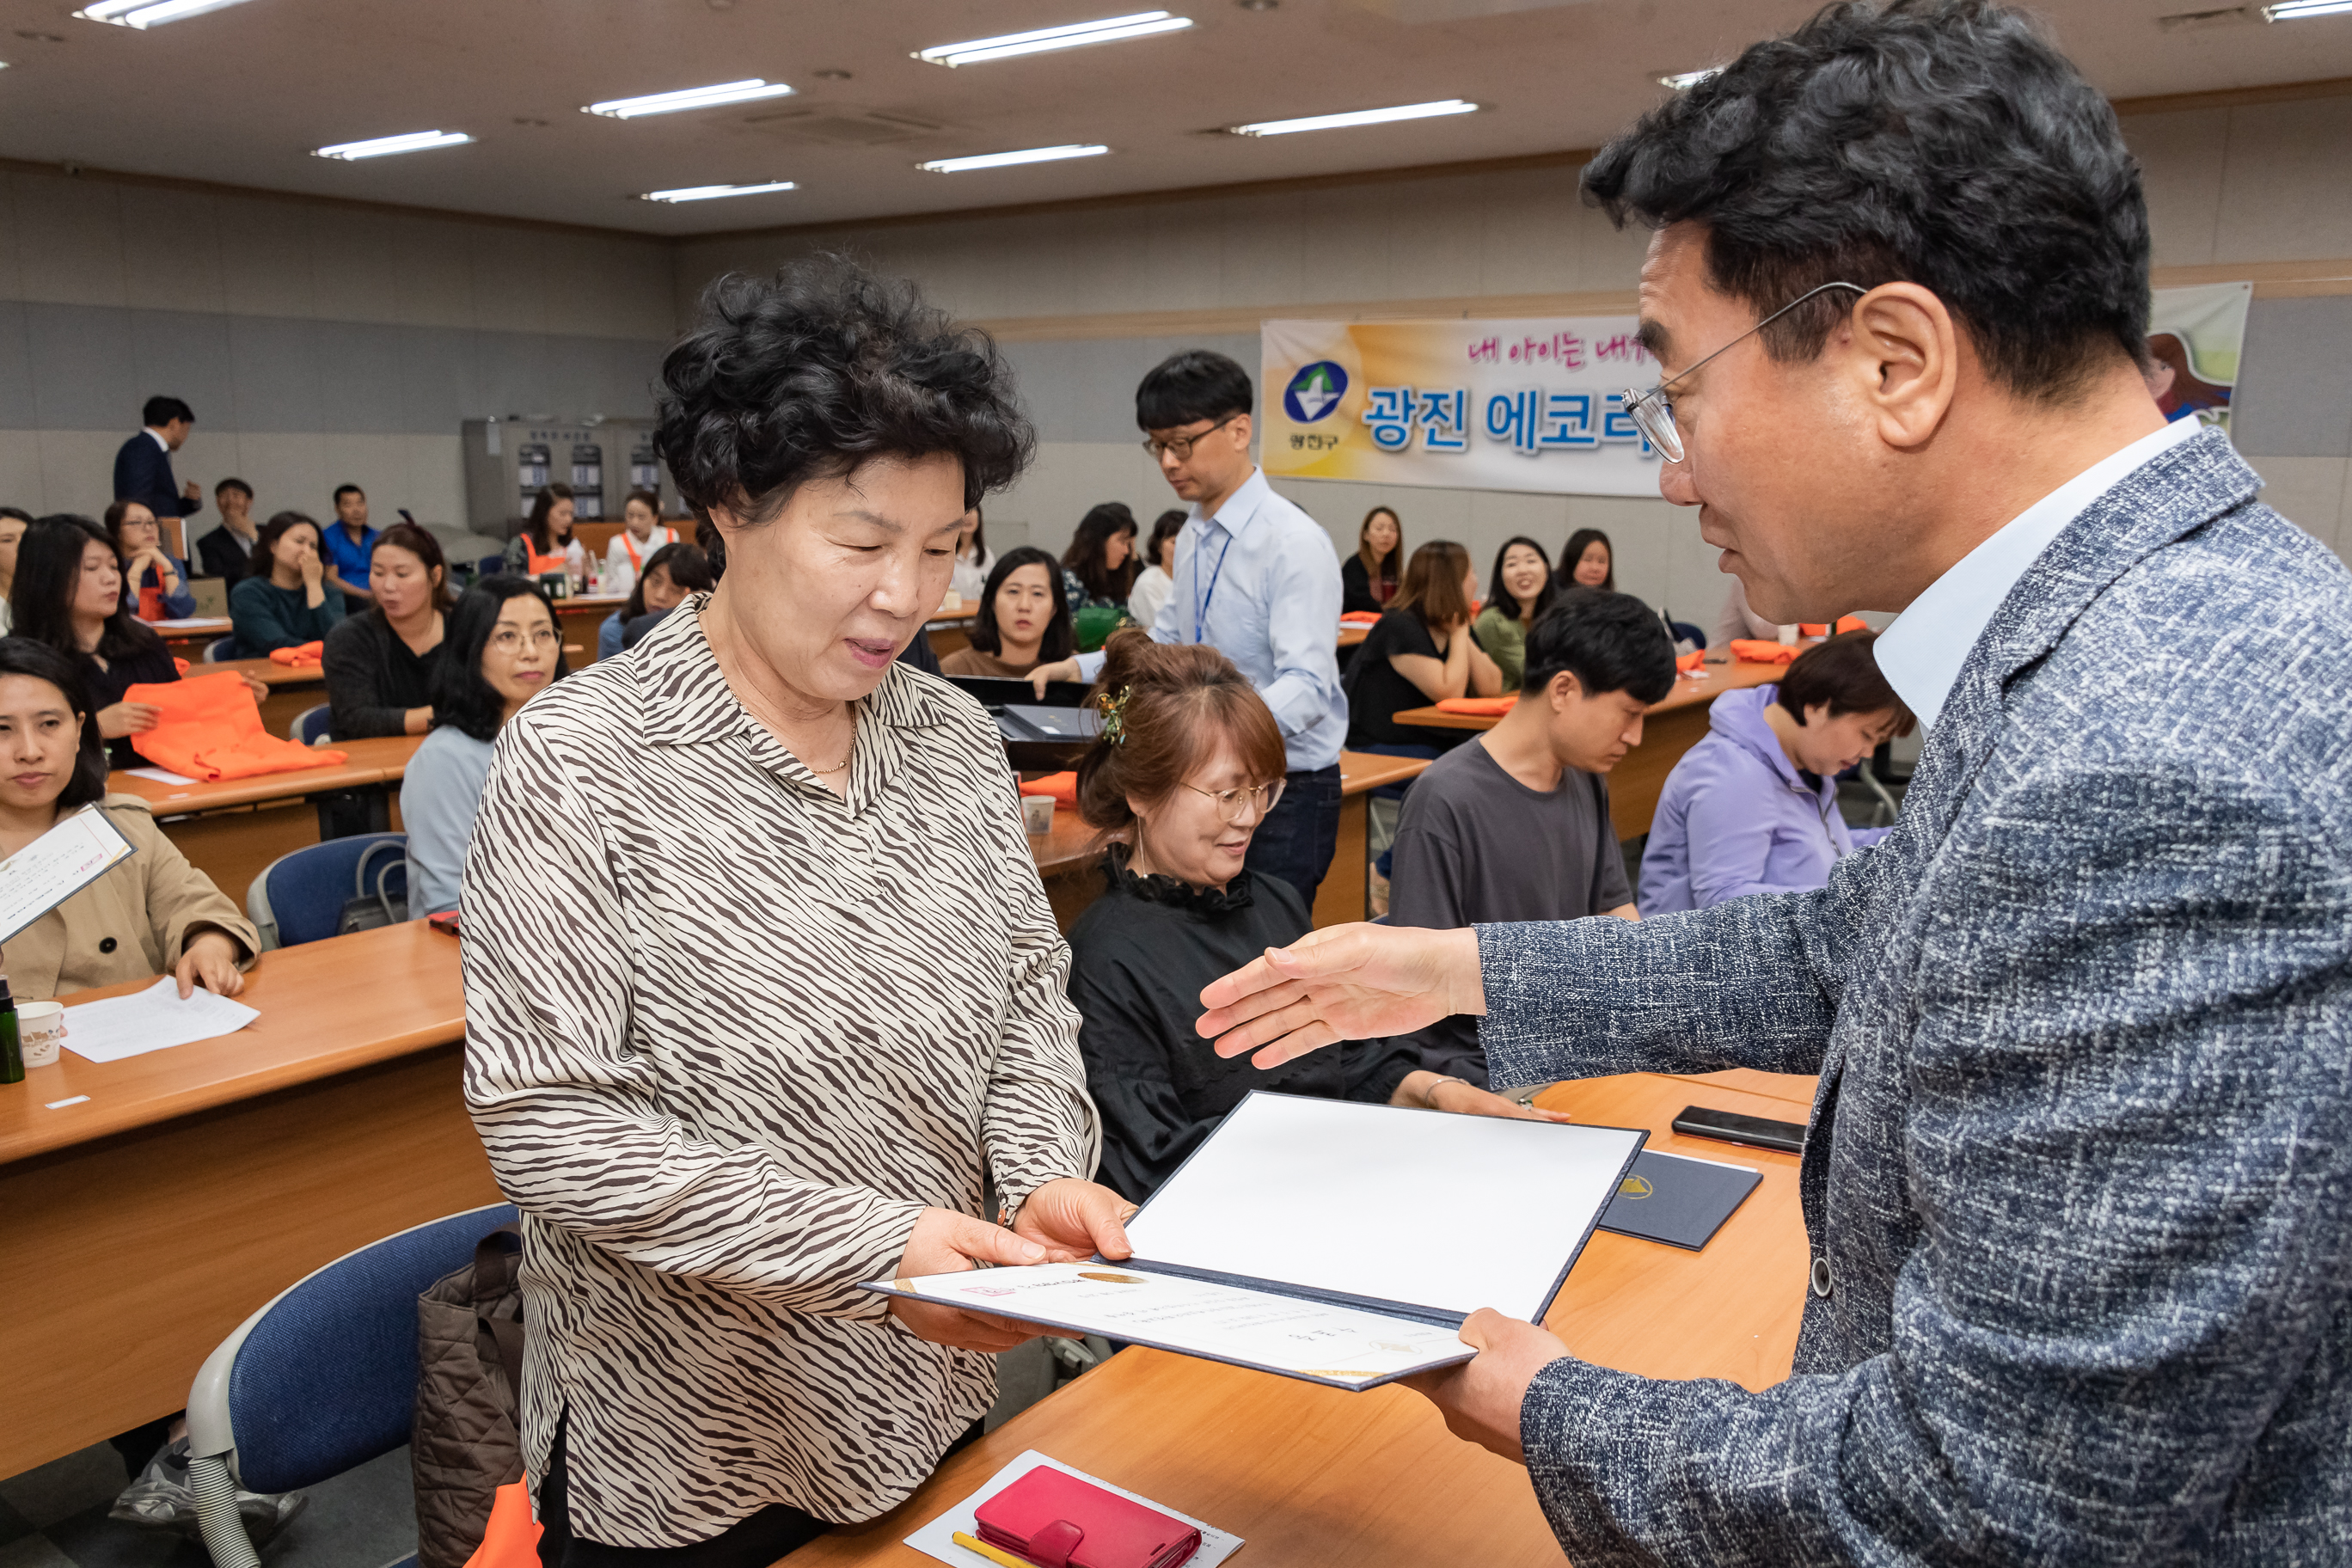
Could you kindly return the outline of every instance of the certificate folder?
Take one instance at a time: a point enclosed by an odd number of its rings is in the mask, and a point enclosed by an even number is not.
[[[1348,1388],[1364,1388],[1471,1357],[1454,1332],[1471,1312],[1488,1306],[1526,1321],[1540,1321],[1646,1139],[1642,1130],[1467,1116],[1256,1091],[1237,1106],[1126,1226],[1136,1254],[1119,1263],[1051,1264],[871,1282],[866,1289],[912,1295],[1081,1334],[1094,1334]]]

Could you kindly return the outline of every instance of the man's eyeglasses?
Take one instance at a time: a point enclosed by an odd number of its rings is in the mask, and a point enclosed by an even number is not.
[[[1671,463],[1682,462],[1686,455],[1673,416],[1668,388],[1812,298],[1830,289],[1849,289],[1860,297],[1868,291],[1849,282],[1834,281],[1814,288],[1758,322],[1755,326],[1683,371],[1643,393],[1628,387],[1621,395],[1625,409],[1645,439]]]
[[[1206,429],[1189,436],[1146,439],[1140,445],[1156,461],[1165,453],[1172,453],[1180,462],[1188,461],[1194,445],[1242,416],[1237,412],[1217,421]]]
[[[1213,791],[1203,790],[1186,783],[1184,786],[1206,796],[1214,803],[1222,819],[1228,825],[1236,825],[1254,808],[1261,820],[1275,808],[1285,790],[1287,779],[1276,779],[1255,786]]]
[[[539,629],[525,635],[510,627],[495,630],[488,640],[488,647],[503,654],[512,655],[523,646],[527,637],[529,646],[534,651],[544,651],[554,647],[560,638],[552,629]]]

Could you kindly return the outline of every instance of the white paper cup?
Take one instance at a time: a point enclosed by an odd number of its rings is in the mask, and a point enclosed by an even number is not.
[[[1024,795],[1021,801],[1025,830],[1032,836],[1045,835],[1051,831],[1056,803],[1055,797],[1048,795]]]
[[[22,1061],[26,1068],[54,1065],[58,1060],[66,1031],[62,1004],[53,1001],[24,1001],[16,1005]]]
[[[1798,644],[1800,628],[1797,624],[1777,626],[1778,642],[1785,647],[1793,647]]]

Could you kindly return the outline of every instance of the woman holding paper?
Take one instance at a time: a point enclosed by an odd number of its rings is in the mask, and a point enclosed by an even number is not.
[[[60,653],[25,637],[0,637],[0,858],[12,857],[80,807],[96,803],[136,851],[6,941],[0,957],[11,987],[19,997],[40,999],[163,973],[174,974],[184,998],[199,984],[222,995],[236,995],[260,942],[253,925],[156,826],[147,804],[131,795],[106,795],[107,764],[96,721],[77,670]]]
[[[468,1103],[499,1184],[522,1209],[529,1352],[520,1425],[549,1568],[613,1563],[658,1550],[665,1568],[761,1568],[836,1522],[872,1519],[908,1496],[993,1402],[992,1352],[1037,1332],[955,1307],[871,1293],[861,1285],[1001,1263],[1127,1256],[1122,1198],[1090,1181],[1100,1142],[1063,984],[1067,960],[1027,844],[1000,737],[977,705],[895,661],[942,602],[964,517],[1021,470],[1034,441],[995,348],[923,306],[910,289],[820,257],[768,279],[724,277],[663,369],[656,444],[687,501],[723,536],[728,567],[713,595],[679,605],[625,658],[595,663],[536,697],[499,731],[464,875]]]

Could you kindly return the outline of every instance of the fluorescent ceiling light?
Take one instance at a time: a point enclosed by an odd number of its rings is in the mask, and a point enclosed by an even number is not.
[[[94,3],[72,13],[75,17],[140,29],[179,20],[244,2],[240,0],[94,0]]]
[[[1666,75],[1657,79],[1661,85],[1675,90],[1684,90],[1719,74],[1723,68],[1708,68]]]
[[[643,194],[640,199],[663,203],[681,203],[793,190],[797,188],[795,182],[779,181],[751,184],[720,184],[681,188]]]
[[[1190,18],[1160,10],[926,48],[915,58],[950,68],[1047,51],[1127,39],[1187,29],[1193,25]]]
[[[762,78],[584,105],[583,111],[602,116],[626,119],[791,95],[794,89],[782,82],[766,82]]]
[[[1240,125],[1227,128],[1232,134],[1263,136],[1379,124],[1474,112],[1480,105],[1458,99],[1411,105]]]
[[[2352,12],[2352,0],[2281,0],[2282,3],[2263,6],[2262,15],[2266,22],[2274,22]]]
[[[1105,144],[1066,144],[1055,146],[929,161],[919,163],[918,168],[923,171],[943,173],[962,172],[1105,154],[1110,150]]]
[[[435,130],[316,148],[313,155],[338,160],[353,161],[467,143],[475,140],[466,133]]]

